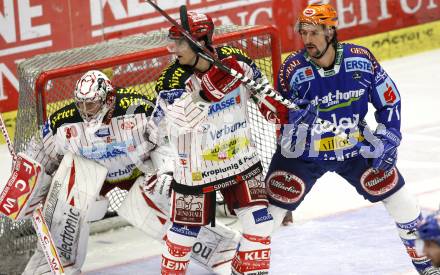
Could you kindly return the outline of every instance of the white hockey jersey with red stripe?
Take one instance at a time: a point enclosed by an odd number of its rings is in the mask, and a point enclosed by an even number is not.
[[[137,178],[142,172],[138,169],[149,157],[149,152],[154,148],[154,144],[149,141],[146,131],[150,115],[154,107],[155,101],[153,97],[146,97],[128,89],[118,89],[116,93],[116,100],[111,119],[106,123],[100,123],[94,124],[83,121],[74,103],[67,105],[51,115],[42,130],[43,147],[30,145],[27,152],[47,168],[52,165],[57,166],[65,153],[69,151],[76,155],[98,162],[108,169],[106,182],[113,183]]]
[[[191,97],[198,94],[201,89],[199,76],[194,73],[190,67],[181,65],[176,61],[163,72],[156,85],[156,90],[159,94],[156,108],[152,117],[152,123],[157,132],[151,134],[160,140],[161,131],[163,136],[168,136],[169,141],[175,152],[175,165],[174,178],[177,183],[182,185],[193,186],[205,185],[238,175],[259,163],[256,148],[251,139],[251,127],[247,110],[248,101],[251,93],[243,85],[228,94],[220,102],[205,104],[199,104]],[[257,81],[268,81],[252,61],[241,51],[235,55],[246,76]],[[220,58],[228,57],[221,50],[231,52],[231,47],[225,46],[216,50]]]

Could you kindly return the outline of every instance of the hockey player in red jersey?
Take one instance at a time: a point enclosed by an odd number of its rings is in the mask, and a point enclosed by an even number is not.
[[[213,218],[216,191],[221,191],[231,213],[235,213],[242,224],[243,233],[232,264],[232,274],[267,274],[269,269],[270,255],[270,236],[272,229],[272,218],[267,209],[267,201],[262,172],[262,167],[250,135],[250,124],[246,108],[251,93],[238,80],[199,56],[177,27],[173,26],[169,31],[170,44],[168,49],[177,56],[176,60],[163,71],[156,84],[158,94],[158,102],[152,120],[153,126],[166,132],[175,153],[175,164],[172,199],[171,219],[173,223],[167,233],[167,246],[162,256],[162,274],[185,274],[189,261],[189,252],[196,239],[201,226],[209,224]],[[188,11],[187,18],[191,35],[214,54],[225,65],[260,83],[269,83],[256,65],[242,49],[229,46],[213,47],[212,40],[214,29],[213,20],[207,15]],[[268,120],[277,121],[277,114],[269,111],[270,99],[258,98],[262,112]],[[160,144],[160,133],[157,138]]]
[[[43,212],[61,259],[66,274],[79,274],[85,259],[89,229],[89,222],[101,219],[106,212],[109,203],[105,195],[112,189],[116,187],[130,191],[117,211],[119,215],[157,240],[162,240],[168,224],[169,208],[169,201],[172,167],[166,144],[158,147],[149,140],[147,131],[149,119],[155,105],[155,97],[148,97],[128,88],[115,89],[106,75],[99,71],[93,70],[84,74],[78,81],[74,90],[74,102],[53,113],[42,129],[40,138],[34,138],[28,145],[25,154],[20,156],[43,165],[41,175],[35,178],[39,179],[33,200],[21,213],[31,213],[38,202],[46,197]],[[209,255],[192,254],[197,261],[214,272],[219,265],[232,259],[234,249],[238,242],[238,233],[221,226],[214,229],[202,228],[200,245],[209,248]],[[39,247],[27,265],[24,274],[47,274],[51,272],[42,251]],[[218,241],[222,241],[222,245],[209,245]]]

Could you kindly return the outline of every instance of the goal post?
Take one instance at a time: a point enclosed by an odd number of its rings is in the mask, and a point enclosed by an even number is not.
[[[144,94],[155,96],[154,85],[162,70],[172,62],[173,58],[166,49],[168,31],[162,30],[149,33],[136,35],[83,47],[35,56],[20,63],[18,67],[19,81],[19,102],[14,143],[14,147],[17,153],[25,151],[30,140],[34,137],[39,138],[39,129],[51,114],[73,101],[73,91],[77,80],[87,71],[93,69],[103,70],[109,77],[115,87],[131,88]],[[213,41],[214,46],[227,45],[242,49],[254,60],[262,71],[272,83],[276,83],[275,78],[281,62],[281,48],[278,33],[274,26],[244,26],[228,25],[216,28]],[[31,247],[35,247],[36,239],[32,237],[34,232],[29,221],[14,223],[0,216],[0,264],[4,255],[13,255],[19,251],[27,257],[31,254]],[[259,113],[257,107],[250,101],[248,104],[250,117],[252,137],[263,164],[264,169],[266,170],[276,146],[276,130],[274,125],[267,123]],[[112,211],[116,210],[125,196],[125,191],[118,189],[109,192],[109,197]],[[20,260],[23,268],[27,261]],[[13,264],[19,270],[18,264]]]

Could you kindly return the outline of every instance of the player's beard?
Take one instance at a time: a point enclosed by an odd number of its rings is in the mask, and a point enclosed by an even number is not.
[[[320,57],[322,55],[322,51],[315,45],[311,43],[307,44],[306,43],[305,47],[308,54],[310,56],[314,58]]]

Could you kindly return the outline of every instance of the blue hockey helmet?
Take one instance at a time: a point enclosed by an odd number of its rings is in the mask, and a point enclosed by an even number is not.
[[[436,212],[430,215],[429,215],[423,219],[421,223],[417,226],[417,232],[419,239],[424,240],[430,240],[434,241],[440,245],[440,212]]]

